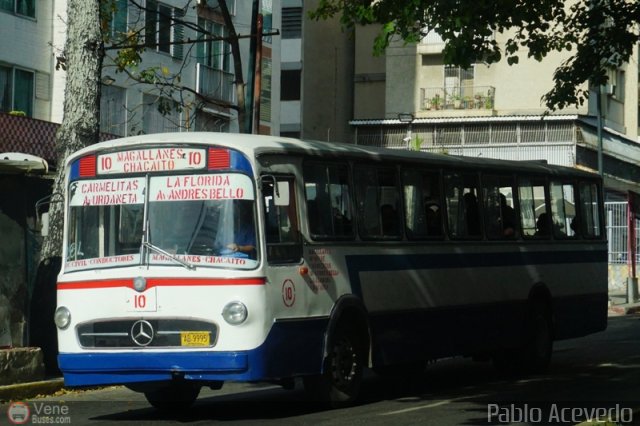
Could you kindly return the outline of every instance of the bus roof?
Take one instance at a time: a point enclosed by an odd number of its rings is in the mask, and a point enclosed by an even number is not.
[[[596,173],[569,167],[548,164],[544,161],[526,161],[504,160],[476,157],[468,157],[436,153],[432,153],[401,149],[392,149],[358,145],[336,142],[325,142],[276,136],[212,132],[175,132],[173,133],[161,133],[120,138],[98,143],[84,148],[71,155],[67,160],[67,164],[82,156],[95,152],[134,148],[140,144],[165,145],[185,144],[198,145],[215,145],[237,149],[250,157],[271,154],[282,154],[329,158],[360,159],[379,161],[383,160],[426,163],[435,165],[465,168],[525,171],[531,173],[569,175],[589,177],[599,177]]]

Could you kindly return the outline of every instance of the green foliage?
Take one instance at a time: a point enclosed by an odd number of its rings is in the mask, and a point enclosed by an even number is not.
[[[419,137],[417,134],[413,139],[411,145],[412,145],[411,148],[416,151],[420,151],[421,150],[421,146],[424,141],[424,139]]]
[[[640,40],[637,28],[640,23],[640,1],[616,0],[575,0],[569,8],[564,0],[407,0],[400,2],[393,0],[320,0],[317,9],[310,13],[311,19],[324,19],[338,14],[345,27],[366,24],[384,24],[373,46],[375,54],[381,54],[392,39],[399,37],[407,42],[419,42],[430,30],[438,33],[446,43],[443,52],[446,63],[466,68],[477,62],[495,63],[505,58],[510,66],[519,63],[519,52],[540,62],[550,51],[566,52],[568,58],[554,73],[554,88],[542,98],[550,110],[583,103],[588,92],[579,88],[585,81],[597,85],[607,83],[606,70],[628,61],[634,47]],[[500,46],[494,39],[494,34],[508,34],[507,42]]]

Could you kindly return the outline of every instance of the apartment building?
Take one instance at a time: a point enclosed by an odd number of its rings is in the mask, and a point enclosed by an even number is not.
[[[445,64],[443,54],[444,43],[437,34],[431,33],[418,44],[406,44],[399,41],[391,44],[383,57],[372,58],[371,48],[377,27],[358,27],[355,33],[354,113],[351,121],[354,143],[448,153],[456,155],[479,156],[519,160],[545,160],[551,163],[584,168],[598,171],[598,109],[596,89],[591,88],[589,99],[585,104],[549,113],[542,100],[543,95],[551,89],[553,72],[567,57],[566,53],[552,52],[541,62],[526,57],[526,52],[521,52],[519,64],[510,66],[504,61],[489,65],[479,62],[466,69]],[[605,183],[612,197],[630,190],[638,191],[640,172],[636,164],[640,156],[638,112],[638,56],[636,48],[629,64],[609,72],[610,84],[601,87],[602,146]],[[498,42],[504,41],[506,35],[495,35]],[[590,89],[585,82],[583,89]]]
[[[229,32],[224,23],[217,0],[188,1],[184,0],[155,0],[137,1],[145,10],[126,0],[115,0],[116,8],[109,31],[114,36],[131,31],[140,31],[144,43],[155,44],[144,53],[139,69],[154,68],[182,89],[171,92],[158,81],[154,84],[142,84],[125,73],[117,73],[110,59],[116,52],[108,49],[103,74],[103,96],[101,104],[101,131],[119,136],[166,131],[208,130],[238,132],[242,127],[238,121],[236,81],[230,44],[217,38],[227,37]],[[62,54],[66,36],[66,1],[6,0],[0,3],[0,36],[13,42],[0,44],[0,112],[18,111],[28,117],[58,123],[62,121],[66,72],[56,68],[56,58]],[[264,36],[261,41],[260,96],[253,97],[260,102],[260,132],[269,134],[279,118],[279,109],[272,114],[272,75],[279,76],[280,37]],[[240,37],[239,42],[243,84],[249,89],[255,84],[254,72],[250,70],[250,40],[254,2],[227,0],[236,32]],[[264,33],[280,27],[280,0],[262,0],[259,11],[264,17]],[[185,24],[174,24],[171,18],[184,20]],[[206,34],[195,31],[196,26],[205,30]]]
[[[383,55],[373,56],[374,39],[380,28],[376,26],[359,26],[345,31],[337,18],[318,22],[309,20],[307,14],[319,4],[312,0],[304,3],[302,34],[301,133],[303,138],[338,141],[402,149],[414,149],[458,155],[479,156],[517,160],[545,160],[552,163],[598,171],[601,166],[610,197],[625,196],[628,190],[640,191],[640,168],[636,164],[640,156],[638,110],[638,51],[637,47],[628,64],[609,71],[609,84],[601,88],[601,108],[598,107],[596,92],[592,89],[588,102],[558,111],[549,112],[541,99],[553,86],[553,72],[568,56],[568,52],[551,52],[541,63],[527,56],[526,51],[521,51],[519,64],[510,66],[504,61],[493,64],[479,62],[466,69],[444,64],[444,41],[433,31],[418,43],[392,42]],[[496,34],[496,42],[504,44],[508,35]],[[598,117],[602,118],[602,138],[598,138]],[[581,89],[589,90],[586,82]]]

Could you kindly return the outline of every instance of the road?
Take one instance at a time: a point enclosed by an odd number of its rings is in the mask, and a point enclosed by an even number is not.
[[[228,383],[219,391],[203,390],[197,402],[189,411],[172,415],[162,414],[149,407],[143,396],[121,387],[114,387],[29,400],[31,420],[69,422],[74,425],[89,424],[195,424],[228,423],[248,425],[437,425],[532,424],[539,420],[554,424],[577,424],[590,414],[615,416],[621,424],[640,424],[640,315],[611,317],[607,331],[578,339],[556,342],[551,368],[547,374],[522,378],[500,378],[490,364],[463,359],[444,360],[429,366],[425,372],[406,379],[390,379],[371,374],[366,377],[362,402],[352,407],[333,410],[322,410],[306,402],[300,385],[291,391],[274,386]]]

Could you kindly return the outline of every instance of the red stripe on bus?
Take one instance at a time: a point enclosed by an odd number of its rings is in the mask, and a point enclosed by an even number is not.
[[[192,279],[170,278],[148,278],[146,288],[161,286],[199,286],[252,285],[265,285],[265,278],[248,278],[226,279]],[[104,280],[84,281],[57,283],[57,290],[89,289],[125,287],[133,288],[133,279],[114,279],[110,280]]]

